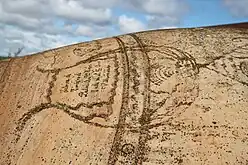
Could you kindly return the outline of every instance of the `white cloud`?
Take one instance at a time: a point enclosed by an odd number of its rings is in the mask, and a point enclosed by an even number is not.
[[[225,5],[230,9],[231,13],[235,16],[248,16],[248,0],[223,0]]]
[[[8,49],[16,49],[24,44],[25,48],[25,53],[33,52],[60,46],[74,42],[79,41],[79,37],[95,39],[119,34],[138,31],[155,28],[160,28],[166,26],[176,26],[185,12],[188,10],[184,0],[106,0],[102,1],[96,0],[17,0],[0,0],[0,55],[7,55]],[[132,17],[132,14],[126,15],[124,13],[120,16],[114,14],[113,9],[116,7],[121,8],[125,11],[142,15],[148,19],[144,22],[136,18]]]
[[[76,30],[76,35],[88,36],[89,37],[94,35],[94,32],[92,28],[88,26],[80,25],[79,25]]]
[[[159,29],[174,29],[179,27],[176,26],[164,26]]]
[[[29,53],[37,51],[41,51],[71,43],[75,41],[77,37],[81,36],[84,37],[94,37],[105,36],[107,32],[107,27],[112,26],[112,12],[105,3],[100,2],[96,4],[96,3],[90,0],[21,0],[23,1],[15,0],[0,0],[0,23],[1,27],[0,32],[0,55],[7,55],[8,50],[13,50],[24,45],[25,47],[25,53]],[[113,3],[113,0],[105,0],[109,3]],[[104,27],[105,31],[98,31]],[[67,38],[74,38],[74,40]]]
[[[145,25],[140,21],[134,18],[128,17],[125,15],[123,15],[119,17],[119,22],[118,22],[120,30],[122,30],[120,31],[124,33],[135,32],[140,31],[145,29]]]
[[[68,44],[69,44],[73,41],[71,39],[61,35],[57,35],[41,34],[35,32],[25,31],[14,27],[8,26],[3,27],[5,28],[0,29],[0,45],[1,55],[5,56],[8,55],[8,52],[14,52],[19,48],[23,47],[24,45],[24,50],[21,55],[30,54],[35,52],[42,51],[46,49],[51,48],[62,46]]]
[[[149,13],[149,14],[160,15],[164,15],[171,16],[173,17],[178,16],[186,10],[186,4],[181,0],[148,0],[143,3],[143,9]]]
[[[43,29],[44,25],[49,26],[55,23],[59,19],[72,24],[82,24],[90,26],[91,25],[110,25],[112,20],[112,14],[109,8],[103,7],[91,8],[84,6],[84,2],[89,5],[90,0],[81,0],[83,1],[75,0],[21,0],[23,1],[15,0],[0,0],[0,22],[9,25],[17,26],[23,29],[28,30],[34,30]]]
[[[108,7],[102,7],[99,5],[91,5],[92,7],[88,7],[90,4],[90,0],[81,0],[83,1],[75,0],[21,0],[23,1],[15,0],[1,0],[0,4],[1,8],[0,12],[14,16],[22,16],[26,18],[45,19],[49,19],[57,17],[61,17],[68,20],[78,22],[85,22],[104,23],[110,21],[112,13]]]
[[[106,24],[110,22],[111,20],[112,14],[110,9],[106,8],[88,8],[84,6],[83,5],[80,1],[72,0],[50,0],[50,6],[53,6],[53,11],[55,15],[63,18],[73,22],[80,23],[93,23]]]
[[[85,7],[92,8],[110,8],[117,4],[119,0],[101,0],[103,1],[97,0],[81,0],[81,2]]]
[[[148,22],[149,28],[158,28],[165,25],[170,26],[174,26],[178,24],[183,16],[188,10],[188,6],[186,2],[183,0],[123,0],[122,2],[123,6],[134,11],[140,12],[141,13],[146,16]]]

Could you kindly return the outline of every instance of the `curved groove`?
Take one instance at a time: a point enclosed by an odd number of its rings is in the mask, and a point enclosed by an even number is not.
[[[33,116],[42,111],[46,109],[52,108],[53,106],[52,104],[48,103],[43,103],[31,109],[27,112],[23,114],[21,118],[18,120],[16,124],[17,126],[15,130],[16,130],[16,136],[17,136],[15,140],[15,142],[18,142],[21,136],[20,134],[21,134],[28,120],[30,120]]]
[[[75,119],[83,122],[89,125],[92,125],[97,127],[106,128],[115,128],[118,126],[114,125],[110,126],[97,123],[91,122],[89,121],[96,117],[102,117],[101,115],[97,116],[96,114],[92,114],[88,116],[83,116],[76,114],[72,112],[68,108],[58,104],[44,103],[40,104],[40,105],[33,108],[27,112],[23,114],[21,118],[17,121],[16,134],[17,138],[16,136],[15,142],[18,142],[21,136],[20,134],[21,134],[28,120],[29,120],[35,115],[39,113],[44,110],[47,110],[51,108],[55,108],[62,111],[67,114],[71,117]]]
[[[248,86],[248,82],[241,81],[234,78],[229,75],[222,73],[216,70],[212,69],[208,67],[204,67],[207,69],[211,71],[217,72],[216,73],[221,75],[225,77],[227,77],[243,85]]]
[[[119,148],[121,143],[122,135],[124,131],[124,127],[126,118],[126,108],[128,108],[129,98],[129,80],[130,76],[129,71],[129,62],[126,48],[125,47],[124,43],[120,38],[116,37],[115,38],[121,48],[123,56],[123,64],[124,68],[123,77],[123,84],[122,99],[122,103],[119,116],[119,120],[117,125],[117,129],[114,138],[110,153],[109,155],[108,162],[109,165],[113,165],[117,162],[118,158],[119,153],[120,155]]]
[[[99,55],[89,59],[81,61],[72,66],[60,69],[49,70],[41,69],[37,65],[36,70],[42,73],[53,73],[52,78],[52,79],[49,83],[49,87],[47,90],[46,98],[48,102],[49,103],[42,103],[39,105],[29,110],[25,113],[21,117],[16,124],[16,135],[17,137],[16,140],[17,143],[20,138],[21,135],[20,135],[24,128],[28,120],[30,120],[33,116],[42,111],[51,108],[55,108],[64,112],[69,115],[73,118],[77,120],[82,121],[87,124],[105,128],[117,128],[117,126],[109,126],[96,123],[89,121],[91,120],[95,117],[99,117],[103,118],[107,117],[103,115],[98,115],[94,113],[89,115],[90,116],[82,116],[74,113],[69,110],[76,110],[80,108],[81,107],[93,108],[95,106],[101,106],[104,104],[109,104],[114,102],[114,98],[116,94],[115,90],[117,87],[118,80],[117,79],[119,75],[118,66],[117,56],[115,53],[115,59],[114,63],[116,74],[114,75],[115,79],[115,80],[111,85],[115,88],[110,90],[110,92],[114,93],[112,94],[108,101],[102,101],[104,102],[90,104],[90,105],[82,103],[77,104],[75,107],[61,103],[57,103],[53,104],[51,98],[52,93],[52,89],[54,85],[54,83],[57,79],[57,75],[59,74],[62,69],[67,69],[78,65],[83,63],[90,62],[91,62],[98,59],[96,58],[102,57],[109,54],[107,54],[106,52]],[[119,50],[121,48],[119,48],[115,50]],[[114,50],[113,52],[119,52]]]
[[[135,160],[135,164],[138,164],[142,162],[144,158],[145,150],[146,143],[148,138],[148,134],[149,130],[145,127],[144,126],[149,124],[151,121],[151,117],[152,113],[150,110],[150,68],[151,70],[150,64],[150,60],[145,47],[141,40],[134,34],[129,34],[137,43],[141,49],[145,63],[144,62],[145,68],[144,67],[145,76],[144,81],[145,81],[144,85],[145,91],[144,89],[144,94],[143,111],[141,116],[139,120],[141,126],[140,127],[140,133],[138,145],[137,147],[138,149],[135,154],[136,155]]]
[[[72,68],[77,66],[81,64],[92,62],[96,60],[102,60],[97,58],[103,57],[110,54],[111,53],[116,53],[120,52],[120,49],[118,48],[116,49],[109,51],[97,54],[98,55],[93,56],[81,61],[77,62],[73,65],[62,68],[47,69],[39,68],[41,67],[37,66],[37,71],[44,73],[49,72],[55,73],[54,72],[63,70]]]

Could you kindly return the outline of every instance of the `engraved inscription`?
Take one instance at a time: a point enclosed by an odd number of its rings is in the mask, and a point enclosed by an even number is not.
[[[105,68],[102,68],[100,62],[98,62],[98,64],[92,68],[92,64],[89,64],[82,72],[78,73],[68,74],[64,76],[65,80],[65,85],[61,88],[60,93],[67,93],[74,92],[78,92],[78,96],[83,97],[87,97],[89,92],[98,92],[107,88],[109,83],[111,84],[110,80],[109,79],[109,74],[110,74],[114,71],[110,70],[111,66],[111,65],[108,64]],[[89,91],[90,84],[92,87],[93,88]]]
[[[68,50],[77,61],[60,68],[50,69],[45,69],[37,65],[38,74],[46,74],[48,78],[48,84],[45,93],[44,102],[32,107],[17,121],[16,131],[16,141],[12,144],[21,144],[26,137],[26,132],[30,131],[29,124],[37,120],[30,120],[37,114],[45,110],[62,111],[75,120],[73,122],[83,133],[77,135],[86,142],[93,141],[86,147],[93,147],[95,151],[85,149],[81,161],[74,164],[106,164],[110,165],[121,164],[147,165],[152,164],[170,164],[174,165],[185,164],[213,164],[209,158],[215,157],[221,163],[235,164],[238,160],[240,165],[245,163],[247,155],[247,133],[248,129],[246,124],[248,75],[247,38],[229,36],[226,40],[220,41],[219,36],[208,35],[209,31],[200,29],[188,30],[186,34],[173,32],[173,37],[162,31],[158,39],[162,43],[152,40],[143,33],[127,35],[113,38],[120,48],[104,52],[99,52],[107,49],[100,45],[101,40],[83,46],[78,45]],[[212,43],[204,44],[213,40],[215,43],[229,44],[228,50],[224,51]],[[75,128],[73,126],[64,138],[68,138]],[[188,38],[181,41],[180,35],[184,35]],[[160,38],[166,39],[169,35],[168,43]],[[88,138],[86,134],[91,134],[92,139]],[[22,108],[18,104],[18,111]],[[29,142],[29,136],[25,143]],[[240,148],[234,152],[234,148]],[[55,57],[54,62],[58,61]]]
[[[51,97],[52,103],[57,103],[57,102],[65,104],[72,106],[76,106],[78,104],[83,103],[87,105],[87,106],[91,106],[95,104],[111,104],[109,103],[113,98],[115,93],[112,92],[116,89],[116,84],[117,68],[115,68],[115,61],[111,59],[106,61],[103,65],[102,61],[91,62],[87,64],[81,65],[72,69],[62,71],[58,74],[57,78],[63,81],[54,82],[54,87],[52,91],[53,95]],[[73,72],[74,69],[82,71],[80,72]]]

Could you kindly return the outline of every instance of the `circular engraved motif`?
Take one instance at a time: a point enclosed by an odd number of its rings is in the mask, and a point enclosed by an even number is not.
[[[160,65],[156,64],[152,66],[153,68],[151,72],[152,72],[151,76],[151,80],[154,84],[158,85],[162,83],[162,82],[166,80],[176,73],[176,70],[172,70],[171,68],[168,68],[162,65]]]
[[[134,146],[131,144],[125,144],[123,145],[121,150],[124,155],[129,155],[133,153],[134,153]]]
[[[185,78],[190,77],[194,77],[199,71],[197,67],[196,63],[193,57],[189,54],[180,50],[175,49],[171,48],[165,48],[164,50],[164,54],[158,53],[156,57],[155,56],[154,61],[158,61],[156,63],[152,64],[151,65],[151,82],[156,85],[160,85],[164,83],[164,82],[168,80],[172,77],[179,77]]]
[[[75,48],[73,51],[73,53],[77,56],[83,56],[83,52],[82,49],[79,48]]]
[[[80,45],[78,45],[78,47],[73,49],[73,53],[74,55],[82,57],[83,56],[86,54],[97,53],[102,47],[97,41],[93,41],[93,42],[84,43]]]
[[[244,61],[240,63],[240,68],[243,74],[247,76],[248,78],[248,61]]]

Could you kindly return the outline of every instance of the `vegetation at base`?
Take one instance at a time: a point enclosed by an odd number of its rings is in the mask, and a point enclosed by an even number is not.
[[[9,58],[9,57],[4,56],[0,56],[0,60],[3,60]]]
[[[24,48],[24,46],[23,46],[19,48],[15,51],[13,52],[10,51],[8,52],[8,56],[2,56],[4,55],[1,56],[0,54],[0,60],[4,60],[9,58],[18,57],[16,56],[20,55]]]

